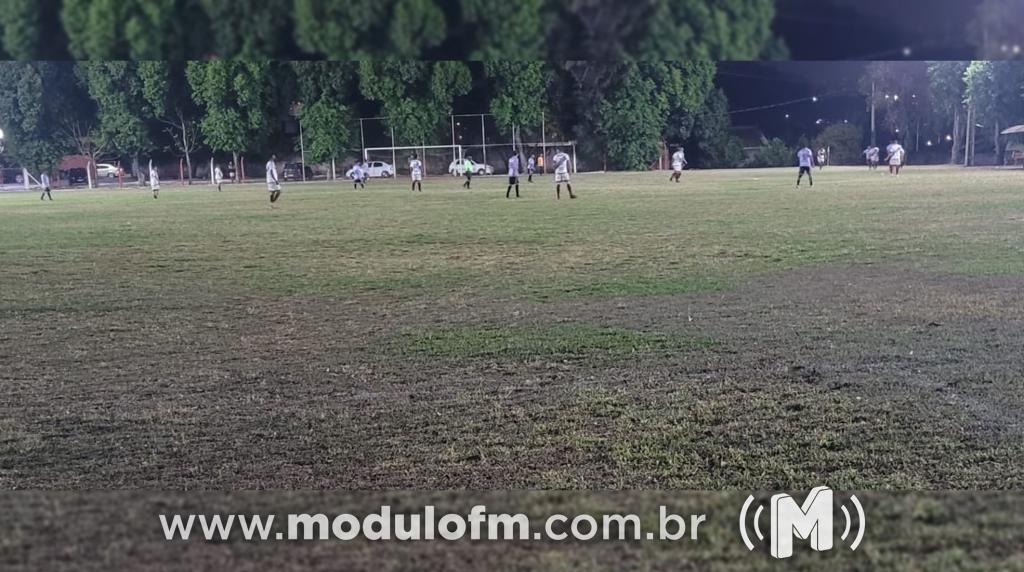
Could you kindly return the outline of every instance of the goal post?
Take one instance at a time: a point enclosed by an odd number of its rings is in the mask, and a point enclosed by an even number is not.
[[[392,167],[392,175],[408,176],[410,174],[409,161],[414,152],[423,165],[423,175],[432,176],[449,174],[451,167],[454,163],[461,163],[465,157],[462,145],[422,145],[420,146],[371,147],[363,150],[363,159],[365,163],[382,162]]]

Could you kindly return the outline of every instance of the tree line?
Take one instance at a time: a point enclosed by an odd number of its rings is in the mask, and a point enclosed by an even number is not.
[[[383,115],[385,126],[394,129],[397,145],[430,145],[449,141],[449,117],[456,108],[492,113],[502,134],[544,126],[552,138],[575,139],[584,152],[613,169],[642,169],[657,161],[664,142],[688,145],[697,163],[715,167],[742,152],[729,134],[728,102],[714,86],[715,64],[707,60],[672,62],[572,62],[559,64],[497,60],[474,62],[398,60],[370,60],[358,62],[209,60],[182,62],[164,61],[0,62],[0,128],[6,132],[5,160],[36,170],[53,168],[65,154],[76,153],[98,159],[116,157],[131,162],[136,173],[140,157],[157,152],[170,152],[185,159],[189,176],[197,149],[232,155],[237,163],[238,155],[293,151],[298,143],[282,127],[290,120],[300,124],[309,162],[327,163],[359,145],[354,119],[362,116]]]
[[[751,59],[784,56],[785,50],[773,34],[774,0],[652,0],[640,2],[529,0],[0,0],[0,57],[28,60],[49,59],[201,59],[209,57],[256,59],[302,59],[318,57],[342,60],[375,58],[454,59],[586,59],[621,60],[625,58],[710,59]]]

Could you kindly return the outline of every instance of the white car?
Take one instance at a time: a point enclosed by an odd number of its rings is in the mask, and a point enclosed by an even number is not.
[[[380,161],[367,161],[364,166],[365,171],[368,177],[375,178],[386,178],[394,176],[395,172],[394,167],[390,164]]]
[[[472,165],[472,172],[477,175],[494,175],[494,170],[492,166],[478,163],[471,159],[469,161]],[[453,161],[449,166],[449,173],[453,176],[461,176],[466,172],[465,165],[465,161]]]
[[[96,168],[97,176],[102,177],[113,178],[122,173],[121,169],[115,165],[104,163],[97,163]]]

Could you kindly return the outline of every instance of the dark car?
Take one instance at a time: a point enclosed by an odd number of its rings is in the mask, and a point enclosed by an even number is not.
[[[85,168],[72,168],[67,171],[66,176],[69,185],[83,184],[87,184],[88,180],[87,172]]]
[[[289,181],[298,181],[303,180],[303,169],[301,163],[285,163],[282,173],[282,180]],[[305,168],[305,179],[312,179],[314,175],[311,167],[307,166]]]

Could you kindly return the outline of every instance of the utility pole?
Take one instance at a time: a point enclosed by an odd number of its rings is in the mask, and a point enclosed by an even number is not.
[[[871,103],[871,143],[873,147],[877,144],[876,129],[876,85],[874,81],[872,82]]]

